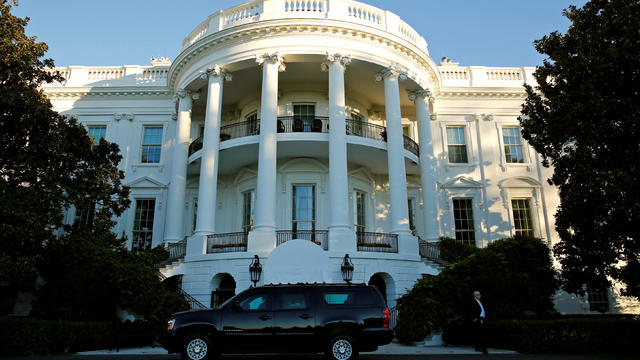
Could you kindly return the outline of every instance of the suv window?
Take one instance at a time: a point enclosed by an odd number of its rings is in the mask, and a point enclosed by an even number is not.
[[[264,293],[257,293],[251,295],[244,299],[239,302],[239,306],[245,311],[259,311],[270,310],[271,306],[268,295]]]
[[[284,310],[295,310],[306,309],[308,308],[306,298],[304,293],[295,292],[297,293],[282,293],[280,296],[280,300],[279,309]]]
[[[331,305],[376,305],[376,301],[371,292],[367,291],[359,290],[345,290],[343,291],[332,291],[323,293],[323,298],[326,304]]]

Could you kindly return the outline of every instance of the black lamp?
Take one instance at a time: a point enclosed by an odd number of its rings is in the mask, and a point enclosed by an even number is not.
[[[348,254],[345,254],[343,262],[341,266],[341,270],[343,279],[347,284],[350,284],[353,278],[353,273],[354,267]]]
[[[254,258],[249,268],[250,276],[251,280],[254,284],[254,288],[260,279],[262,270],[262,267],[260,263],[258,255],[254,255]]]

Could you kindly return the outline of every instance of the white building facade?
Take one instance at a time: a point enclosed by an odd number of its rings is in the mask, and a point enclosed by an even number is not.
[[[206,305],[218,304],[232,293],[250,287],[249,265],[256,254],[264,265],[261,282],[342,282],[340,266],[348,253],[354,265],[353,281],[372,283],[381,287],[390,306],[424,274],[437,274],[441,269],[430,252],[441,235],[483,247],[495,240],[526,232],[552,244],[558,241],[553,215],[559,203],[557,190],[546,182],[552,171],[541,166],[538,154],[522,139],[517,118],[525,95],[523,84],[535,85],[532,68],[462,67],[446,59],[438,65],[430,57],[425,39],[394,14],[359,2],[344,0],[255,0],[212,14],[185,38],[178,58],[153,60],[151,66],[75,67],[59,68],[66,81],[42,87],[57,111],[77,117],[95,139],[101,137],[120,145],[125,184],[131,187],[132,207],[120,218],[114,231],[127,236],[130,249],[143,249],[163,245],[186,254],[161,270],[167,276],[181,276],[182,289]],[[311,248],[297,252],[283,250],[292,239],[302,239]],[[71,210],[68,222],[81,215]]]

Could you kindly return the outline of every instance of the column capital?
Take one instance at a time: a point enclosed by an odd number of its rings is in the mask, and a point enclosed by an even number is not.
[[[331,54],[327,53],[325,59],[325,60],[321,65],[322,72],[323,71],[328,71],[330,63],[339,63],[344,70],[351,61],[351,57],[347,55],[335,54]]]
[[[220,77],[224,79],[222,80],[228,81],[232,81],[232,77],[231,73],[230,73],[217,64],[214,64],[214,65],[207,68],[205,72],[200,75],[201,79],[205,80],[211,77]]]
[[[400,80],[407,80],[407,74],[406,70],[402,68],[398,65],[394,64],[379,72],[374,76],[377,82],[383,81],[384,78],[389,77],[394,77]]]
[[[277,53],[273,53],[275,54],[270,54],[256,55],[256,63],[262,67],[265,63],[269,63],[278,65],[278,71],[282,72],[286,70],[286,66],[284,62],[284,58]]]
[[[184,89],[180,89],[176,92],[176,96],[181,99],[183,99],[187,97],[192,95],[192,92],[189,90]]]
[[[408,90],[408,94],[409,100],[414,101],[419,98],[421,98],[425,99],[431,96],[431,91],[428,89],[419,89],[417,90]]]

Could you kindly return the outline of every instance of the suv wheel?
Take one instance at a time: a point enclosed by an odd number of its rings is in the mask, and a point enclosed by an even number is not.
[[[212,358],[213,350],[211,343],[208,337],[205,334],[198,333],[192,334],[186,337],[182,351],[182,358],[186,360],[204,360]]]
[[[328,345],[328,349],[326,351],[327,358],[330,360],[353,360],[357,359],[358,355],[358,350],[356,344],[355,339],[350,336],[337,336],[332,338]]]

